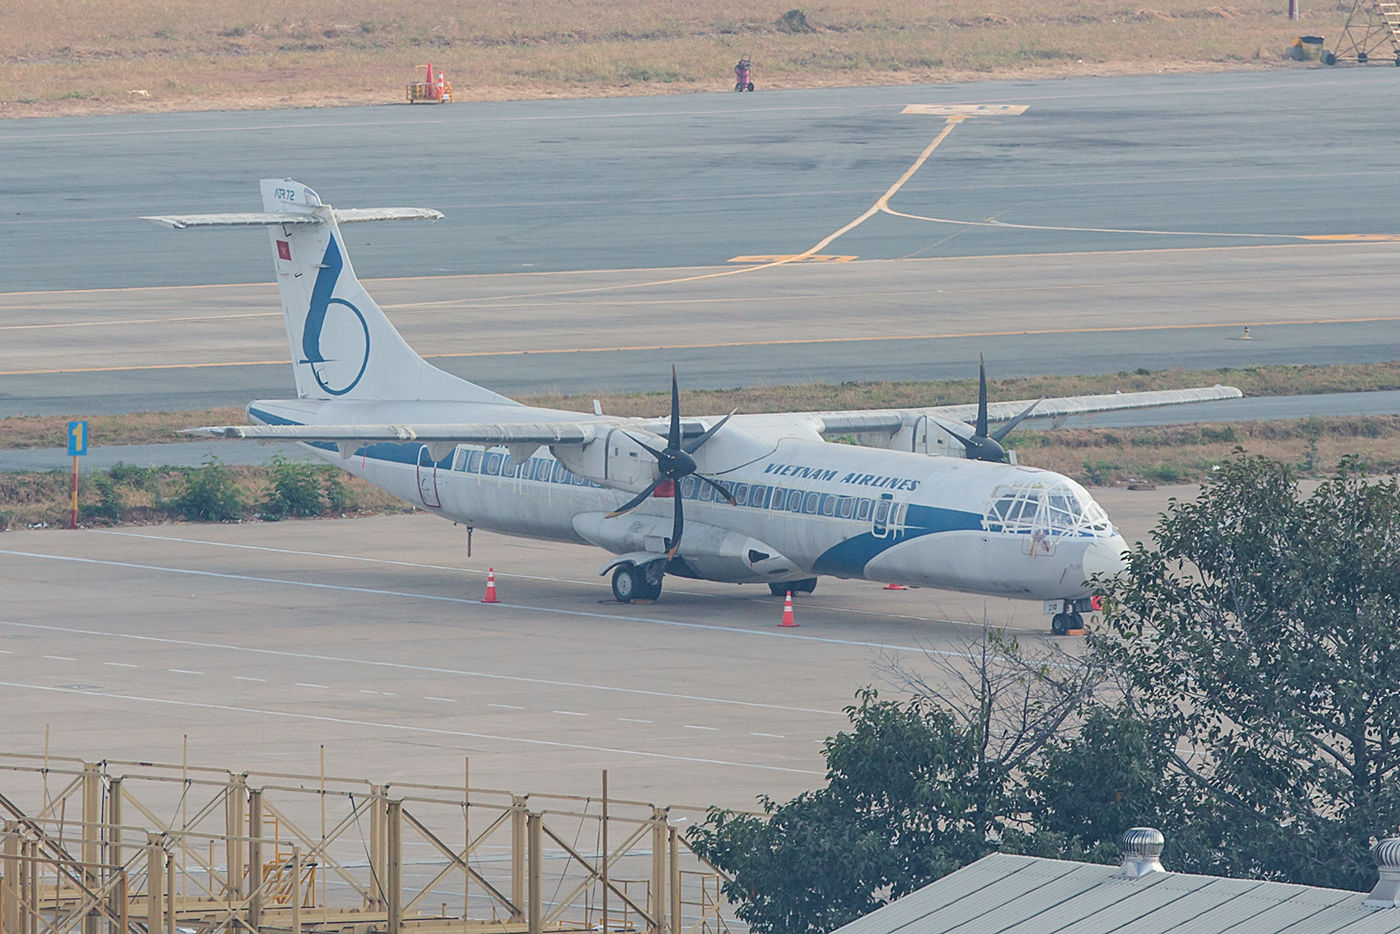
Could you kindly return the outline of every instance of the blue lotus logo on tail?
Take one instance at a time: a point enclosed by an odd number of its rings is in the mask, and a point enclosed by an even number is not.
[[[348,393],[359,383],[366,369],[370,352],[370,334],[365,316],[350,302],[332,297],[344,264],[336,236],[332,233],[314,285],[302,338],[303,359],[298,362],[310,365],[317,384],[329,394],[338,396]],[[351,320],[342,312],[334,311],[335,306],[346,307],[356,320]],[[328,314],[333,326],[326,332]]]

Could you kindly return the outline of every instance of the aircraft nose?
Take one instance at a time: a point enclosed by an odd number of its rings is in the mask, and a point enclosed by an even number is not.
[[[1128,547],[1121,535],[1115,534],[1110,537],[1093,541],[1086,550],[1083,560],[1083,568],[1086,579],[1091,578],[1097,573],[1106,578],[1114,576],[1126,569],[1127,564],[1124,554]]]

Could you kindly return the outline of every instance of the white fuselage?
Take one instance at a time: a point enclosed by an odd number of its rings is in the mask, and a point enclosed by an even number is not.
[[[774,583],[826,575],[1026,599],[1081,598],[1093,592],[1086,582],[1096,573],[1111,575],[1122,568],[1125,542],[1081,486],[1059,474],[1033,468],[855,446],[784,435],[762,416],[738,417],[705,449],[700,471],[726,486],[739,505],[712,500],[706,487],[687,477],[675,491],[684,498],[686,529],[679,555],[667,565],[668,574],[739,583]],[[518,465],[504,449],[460,444],[435,462],[425,444],[368,445],[345,457],[331,444],[307,444],[316,455],[421,508],[458,522],[511,535],[597,545],[615,554],[664,553],[674,507],[670,498],[653,497],[625,516],[606,518],[630,493],[589,481],[569,470],[544,447]],[[255,402],[248,411],[256,421],[305,424],[326,416],[301,402]],[[387,422],[387,412],[356,413],[363,418]],[[519,407],[521,418],[540,413]]]

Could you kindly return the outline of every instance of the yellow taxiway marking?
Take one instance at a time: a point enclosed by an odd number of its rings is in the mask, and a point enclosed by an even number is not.
[[[273,317],[282,317],[282,312],[260,312],[253,313],[174,317],[166,318],[128,319],[105,321],[93,321],[58,323],[7,325],[0,325],[0,331],[44,329],[86,327],[98,327],[126,325],[157,324],[219,320]]]
[[[1322,241],[1367,242],[1400,242],[1400,234],[1339,234],[1335,235],[1310,235],[1300,236],[1300,239]]]
[[[1191,324],[1171,324],[1039,329],[1018,328],[998,330],[879,336],[845,336],[841,337],[747,341],[529,350],[508,350],[429,354],[422,355],[428,360],[458,358],[627,352],[856,343],[995,337],[1166,331],[1177,330],[1235,329],[1249,327],[1398,322],[1400,315],[1335,319],[1287,320],[1261,320]],[[6,376],[138,371],[264,365],[290,365],[290,359],[272,360],[169,364],[0,371],[0,376]]]
[[[887,205],[882,209],[892,216],[950,225],[1067,232],[1087,232],[1168,236],[1210,237],[1289,240],[1308,239],[1348,239],[1351,235],[1336,237],[1311,237],[1293,234],[1240,233],[1133,229],[1093,228],[1020,224],[1003,222],[990,218],[980,221],[948,219],[912,214],[894,210]]]
[[[738,256],[728,259],[728,263],[772,263],[779,261],[817,263],[835,263],[848,262],[858,259],[856,255],[815,254],[805,256],[776,254],[778,255],[756,255]]]
[[[498,297],[516,299],[558,296],[651,287],[717,278],[752,272],[801,262],[819,254],[828,245],[886,208],[887,201],[913,176],[957,125],[972,114],[957,113],[946,116],[946,124],[942,130],[895,183],[863,214],[799,254],[784,255],[772,261],[711,273],[661,280],[578,289],[533,293]]]
[[[954,115],[965,116],[1007,116],[1023,114],[1028,109],[1028,105],[1006,104],[909,104],[900,113],[907,114],[950,116]]]

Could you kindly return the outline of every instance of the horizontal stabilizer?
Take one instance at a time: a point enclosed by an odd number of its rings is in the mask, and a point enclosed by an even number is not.
[[[417,208],[370,208],[366,209],[333,209],[337,224],[343,224],[376,221],[403,220],[426,220],[435,221],[445,217],[442,213],[433,209]]]
[[[240,213],[156,216],[146,216],[141,218],[163,226],[179,229],[222,226],[241,227],[295,226],[323,224],[324,220],[319,214],[286,212],[264,213]],[[391,220],[438,220],[444,216],[440,211],[422,208],[371,208],[367,209],[332,209],[339,224]]]
[[[500,445],[526,444],[547,445],[565,444],[582,445],[594,440],[597,426],[585,423],[549,423],[483,424],[437,424],[213,426],[181,430],[180,434],[219,438],[270,441],[361,443],[443,442],[469,444]]]

